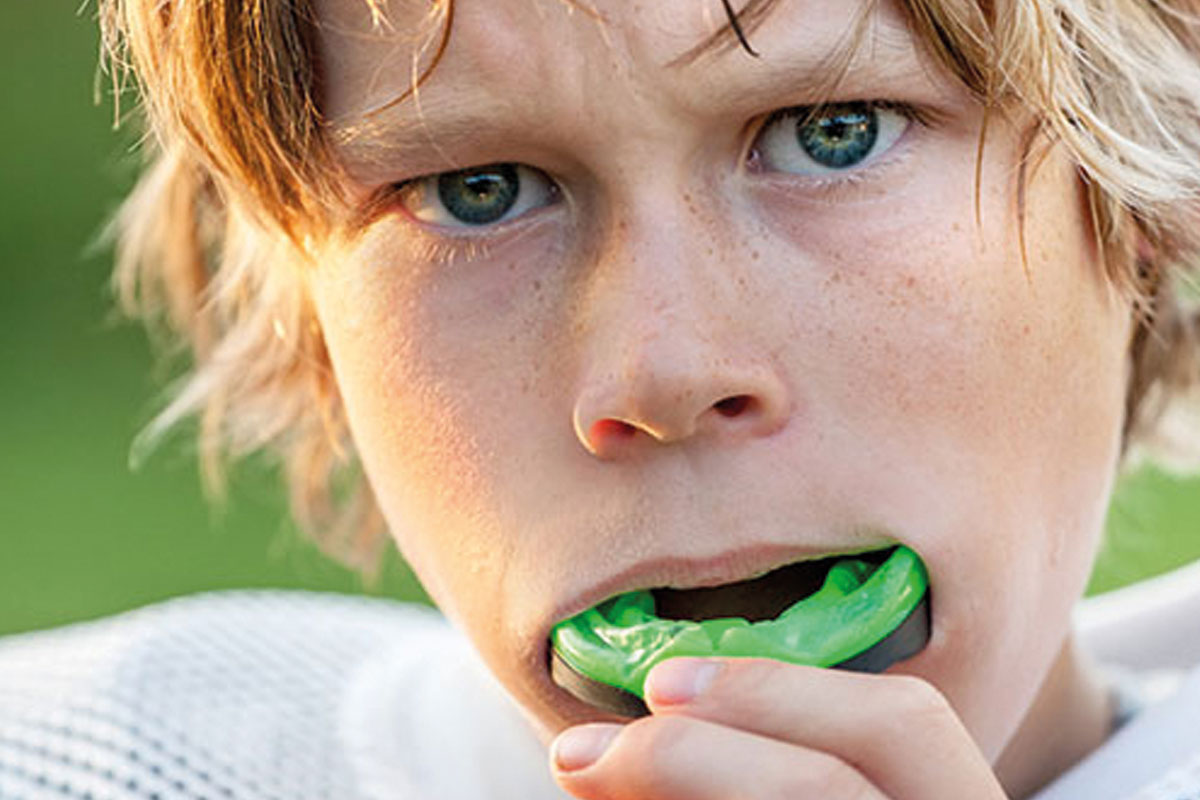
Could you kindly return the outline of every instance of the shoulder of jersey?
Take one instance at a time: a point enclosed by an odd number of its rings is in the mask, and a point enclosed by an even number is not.
[[[179,598],[105,619],[0,639],[0,797],[136,797],[183,798],[349,797],[350,768],[335,740],[340,704],[358,666],[409,637],[446,626],[434,610],[387,600],[318,593],[264,590],[221,592]]]

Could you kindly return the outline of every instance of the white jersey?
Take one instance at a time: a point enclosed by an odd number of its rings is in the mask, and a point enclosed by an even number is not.
[[[1036,796],[1035,800],[1200,800],[1200,670],[1195,666],[1200,663],[1200,561],[1155,579],[1083,602],[1075,620],[1086,648],[1103,663],[1116,668],[1119,684],[1135,683],[1145,693],[1144,708],[1091,755]]]
[[[551,778],[545,751],[518,710],[478,660],[466,640],[430,609],[388,601],[304,592],[239,591],[182,598],[99,621],[0,639],[0,800],[126,800],[566,800]],[[1096,752],[1037,796],[1041,800],[1200,800],[1200,675],[1198,671],[1170,699],[1141,712]],[[1145,632],[1154,604],[1104,602],[1079,620],[1086,640],[1110,661],[1137,669],[1174,663],[1142,663],[1154,644],[1116,635],[1123,626]],[[1175,585],[1200,598],[1196,574]],[[1198,636],[1169,652],[1188,659]],[[1179,623],[1196,631],[1200,613]],[[1171,597],[1172,608],[1193,601]]]
[[[0,800],[39,800],[43,798],[171,800],[561,800],[566,797],[550,778],[546,752],[518,711],[476,658],[466,642],[433,610],[389,601],[302,592],[250,591],[196,595],[95,622],[0,639]]]

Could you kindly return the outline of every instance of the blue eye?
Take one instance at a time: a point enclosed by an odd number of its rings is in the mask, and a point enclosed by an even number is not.
[[[402,187],[401,202],[413,217],[421,221],[448,227],[479,227],[491,225],[515,218],[527,212],[554,202],[557,196],[557,187],[544,173],[526,166],[512,163],[500,163],[438,174],[410,181]]]
[[[908,128],[912,118],[899,110],[868,102],[851,102],[826,105],[817,108],[803,107],[779,111],[772,115],[764,126],[754,146],[754,154],[764,168],[768,170],[804,175],[825,175],[847,170],[864,163],[889,149]]]

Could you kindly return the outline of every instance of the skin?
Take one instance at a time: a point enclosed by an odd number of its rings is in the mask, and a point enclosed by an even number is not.
[[[398,544],[439,606],[464,631],[546,741],[579,723],[552,750],[558,781],[578,798],[839,797],[944,798],[1024,796],[1098,744],[1108,732],[1107,698],[1069,639],[1069,610],[1084,590],[1120,454],[1130,309],[1103,281],[1076,171],[1057,150],[1029,177],[1024,265],[1019,251],[1016,170],[1024,124],[1016,113],[992,119],[982,160],[979,219],[972,195],[982,110],[954,81],[931,65],[885,3],[835,100],[895,100],[919,107],[936,121],[912,124],[888,151],[831,180],[766,168],[754,142],[771,111],[814,102],[821,60],[850,26],[851,4],[805,0],[782,3],[752,38],[760,60],[728,48],[681,66],[669,63],[724,22],[717,3],[597,1],[602,20],[550,0],[460,0],[448,51],[418,96],[363,121],[362,115],[409,87],[413,36],[426,6],[393,3],[391,28],[373,31],[362,0],[320,0],[324,111],[343,130],[358,124],[359,137],[341,143],[348,191],[358,204],[400,182],[475,165],[514,161],[546,172],[560,189],[551,202],[488,228],[460,229],[415,218],[413,195],[402,192],[365,232],[330,243],[310,276],[312,294],[363,465]],[[795,560],[895,543],[912,546],[929,567],[934,634],[924,653],[875,677],[748,660],[729,662],[689,701],[683,660],[662,664],[650,678],[653,715],[628,725],[598,714],[550,683],[545,638],[554,623],[617,593],[647,586],[703,586],[737,580]],[[603,757],[586,764],[578,736],[610,743]]]

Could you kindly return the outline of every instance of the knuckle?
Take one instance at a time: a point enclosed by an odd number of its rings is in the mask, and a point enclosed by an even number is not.
[[[928,681],[914,676],[898,676],[891,684],[893,695],[891,704],[896,718],[913,720],[914,718],[929,722],[953,719],[954,714],[949,702],[943,694]]]

